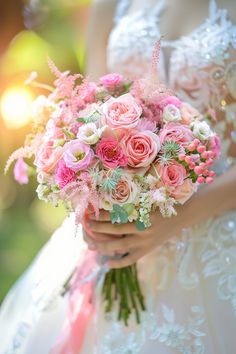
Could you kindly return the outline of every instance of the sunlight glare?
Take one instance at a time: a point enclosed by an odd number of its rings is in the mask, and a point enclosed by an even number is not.
[[[30,122],[31,118],[31,105],[33,100],[33,96],[29,90],[22,87],[13,87],[6,89],[1,98],[0,104],[1,114],[8,129],[16,129],[22,127],[26,125]]]

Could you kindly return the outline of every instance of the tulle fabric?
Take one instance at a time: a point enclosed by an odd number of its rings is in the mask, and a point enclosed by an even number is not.
[[[147,311],[142,314],[142,325],[138,326],[133,318],[127,328],[116,320],[115,312],[111,315],[105,316],[101,295],[101,279],[94,291],[93,302],[95,309],[89,321],[81,350],[65,351],[66,354],[125,354],[129,353],[152,354],[191,353],[224,354],[233,354],[235,346],[236,309],[236,210],[190,230],[185,230],[182,236],[149,254],[139,261],[138,266],[142,287],[146,297]],[[0,353],[39,354],[51,353],[53,348],[55,354],[60,353],[55,347],[69,314],[70,294],[62,295],[63,285],[80,261],[87,255],[86,246],[83,242],[80,228],[76,237],[73,214],[56,232],[29,269],[10,292],[3,305],[0,317],[0,330],[1,336]],[[83,297],[77,303],[79,313]]]

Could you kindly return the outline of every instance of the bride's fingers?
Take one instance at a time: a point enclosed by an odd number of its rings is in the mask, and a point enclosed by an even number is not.
[[[132,234],[137,233],[137,229],[135,223],[119,224],[113,224],[110,222],[99,222],[91,220],[86,220],[87,227],[93,232],[104,234],[123,235]]]
[[[135,248],[142,248],[144,244],[145,241],[143,239],[139,238],[138,239],[136,235],[128,235],[124,238],[116,239],[113,238],[112,240],[105,242],[94,240],[94,244],[98,252],[104,255],[108,255],[116,253],[122,253],[120,254],[126,253]]]
[[[146,254],[146,250],[143,248],[137,248],[132,251],[127,255],[119,259],[111,260],[108,261],[107,264],[108,265],[110,269],[117,269],[129,266],[134,264],[135,263]]]
[[[100,218],[96,219],[95,213],[88,213],[87,215],[88,219],[96,221],[105,221],[109,222],[111,221],[109,212],[108,212],[104,210],[100,210],[99,213],[99,217]]]
[[[88,230],[83,229],[83,235],[84,241],[94,249],[96,249],[95,241],[108,242],[114,240],[114,238],[116,238],[119,236],[110,235],[106,234],[106,235],[103,234],[93,233],[93,236],[90,235],[87,231]]]

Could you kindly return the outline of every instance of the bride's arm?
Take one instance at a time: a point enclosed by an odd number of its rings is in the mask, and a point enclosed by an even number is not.
[[[95,0],[91,6],[90,19],[88,29],[87,39],[86,62],[86,72],[93,80],[97,80],[103,74],[107,73],[106,56],[107,41],[110,32],[113,26],[113,20],[116,2],[116,0]]]

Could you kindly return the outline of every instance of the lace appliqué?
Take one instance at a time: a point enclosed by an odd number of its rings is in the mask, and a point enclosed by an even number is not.
[[[133,331],[126,333],[126,329],[121,323],[113,322],[110,327],[109,333],[105,335],[101,349],[101,353],[106,354],[137,354],[141,352],[142,348],[148,340],[156,341],[178,351],[179,354],[202,354],[205,352],[202,338],[206,335],[200,328],[205,321],[202,309],[198,306],[192,306],[191,311],[191,316],[184,325],[175,322],[175,311],[162,304],[161,309],[162,316],[164,320],[162,324],[158,323],[156,314],[150,312],[145,315],[140,326]]]
[[[230,213],[223,217],[214,221],[212,225],[207,231],[207,238],[204,243],[200,255],[200,259],[203,265],[203,274],[205,278],[216,277],[217,289],[217,293],[220,300],[229,301],[233,308],[236,317],[236,217],[235,213]]]
[[[4,354],[17,354],[24,344],[29,334],[29,332],[31,329],[31,325],[26,322],[23,321],[19,323],[15,333],[14,337],[11,342],[11,344],[7,350],[7,351],[4,352]]]
[[[157,15],[151,11],[149,6],[144,6],[143,10],[133,14],[122,17],[111,33],[109,38],[107,52],[107,64],[110,71],[117,71],[129,77],[140,76],[150,68],[150,65],[153,48],[155,44],[160,37],[160,33],[157,26]]]
[[[188,321],[186,325],[176,323],[174,310],[162,304],[162,314],[164,321],[162,325],[156,327],[151,336],[151,339],[157,340],[161,343],[163,343],[167,346],[172,348],[178,350],[178,353],[185,354],[204,354],[204,346],[202,338],[205,336],[205,333],[201,331],[200,326],[205,322],[202,309],[198,306],[192,306],[191,311],[192,314]]]

